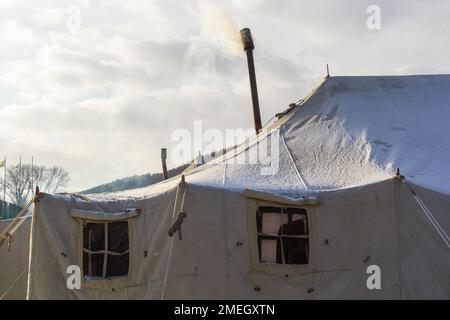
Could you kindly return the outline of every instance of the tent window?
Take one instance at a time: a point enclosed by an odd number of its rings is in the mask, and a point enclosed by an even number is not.
[[[83,229],[83,272],[86,279],[90,279],[101,278],[105,279],[127,276],[129,271],[129,244],[128,221],[118,221],[116,222],[86,223]]]
[[[301,208],[271,207],[259,207],[257,213],[256,217],[258,240],[259,259],[261,263],[292,264],[308,264],[309,260],[309,234],[307,214],[306,210]]]

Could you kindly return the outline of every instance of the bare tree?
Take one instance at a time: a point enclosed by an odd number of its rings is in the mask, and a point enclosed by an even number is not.
[[[6,177],[6,181],[0,180],[0,185],[2,188],[6,185],[6,193],[13,203],[19,206],[24,206],[33,194],[33,190],[35,186],[39,186],[41,191],[53,193],[67,186],[68,182],[70,181],[69,174],[64,168],[57,166],[48,167],[36,165],[32,166],[28,164],[18,164],[7,169]]]

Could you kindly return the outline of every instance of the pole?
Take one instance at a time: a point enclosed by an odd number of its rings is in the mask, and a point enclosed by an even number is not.
[[[31,187],[31,192],[33,195],[34,189],[33,190],[34,185],[34,157],[32,157],[31,166],[31,184],[30,189]]]
[[[248,66],[249,77],[250,83],[253,108],[254,121],[256,133],[259,133],[262,127],[257,87],[254,62],[253,53],[254,45],[250,30],[251,29],[245,28],[240,31],[243,48],[246,53]]]
[[[22,177],[23,179],[22,170],[22,162],[21,157],[20,155],[19,162],[19,175],[20,183],[22,183]]]
[[[167,149],[165,148],[161,148],[161,157],[163,173],[163,180],[167,180],[168,178],[168,174],[166,161],[167,157]]]
[[[0,215],[0,220],[3,220],[3,215],[6,215],[7,206],[6,201],[6,177],[7,167],[6,169],[7,164],[6,160],[6,156],[5,155],[4,162],[4,171],[3,188],[3,198],[2,211]]]
[[[6,176],[7,168],[6,155],[4,161],[4,186],[3,195],[3,199],[6,205]]]

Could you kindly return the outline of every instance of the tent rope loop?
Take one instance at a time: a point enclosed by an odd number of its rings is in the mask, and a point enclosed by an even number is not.
[[[11,252],[11,245],[13,238],[12,234],[8,232],[4,236],[7,243],[7,248],[8,252]]]

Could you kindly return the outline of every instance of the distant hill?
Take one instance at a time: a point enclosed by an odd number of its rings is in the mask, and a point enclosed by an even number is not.
[[[163,180],[163,177],[162,173],[147,173],[149,174],[136,175],[120,179],[104,184],[97,186],[81,192],[83,194],[91,194],[107,192],[114,192],[137,188],[144,187],[157,183]],[[168,170],[168,174],[169,178],[180,174],[189,166],[186,164],[170,170]]]

